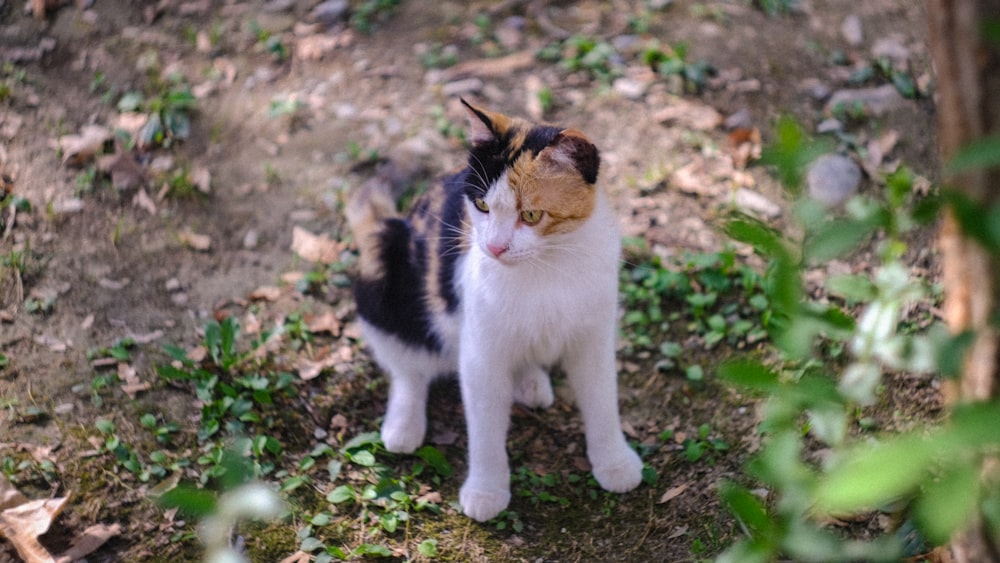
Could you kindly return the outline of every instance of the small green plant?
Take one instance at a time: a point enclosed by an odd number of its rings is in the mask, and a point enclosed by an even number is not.
[[[735,250],[729,249],[717,253],[688,254],[668,265],[657,256],[628,264],[622,269],[621,290],[626,311],[622,324],[630,345],[639,348],[658,348],[663,355],[659,368],[665,369],[673,368],[681,350],[672,334],[679,330],[696,336],[705,349],[710,349],[723,342],[736,346],[744,346],[762,341],[767,335],[767,329],[772,317],[769,301],[764,293],[762,276],[744,264],[737,262]]]
[[[191,115],[196,106],[196,100],[182,76],[172,75],[163,80],[154,74],[150,79],[152,93],[146,94],[134,91],[125,94],[118,100],[117,109],[123,112],[138,112],[146,114],[148,118],[146,122],[137,134],[136,143],[140,148],[159,146],[169,147],[172,143],[185,140],[191,135]]]
[[[962,522],[955,514],[970,514],[969,491],[974,489],[960,465],[946,460],[971,459],[977,447],[996,442],[996,433],[971,430],[996,411],[995,405],[954,412],[954,422],[945,430],[886,439],[868,438],[852,443],[850,427],[866,428],[859,408],[876,403],[884,370],[919,374],[933,372],[942,365],[940,352],[957,342],[937,326],[917,333],[904,327],[903,311],[926,296],[921,283],[911,279],[902,259],[906,252],[905,233],[933,217],[937,202],[917,199],[910,171],[901,168],[885,178],[882,192],[857,196],[837,215],[804,198],[793,208],[801,234],[787,236],[750,217],[733,217],[725,226],[728,235],[753,247],[770,264],[763,284],[773,312],[768,328],[775,351],[772,360],[742,359],[725,362],[718,370],[719,378],[767,396],[764,446],[747,468],[750,476],[775,492],[776,500],[768,508],[745,487],[731,483],[722,488],[722,498],[743,525],[748,537],[727,550],[718,561],[763,562],[782,556],[798,560],[850,561],[859,560],[887,561],[920,554],[923,538],[905,548],[898,536],[886,535],[867,541],[839,538],[822,524],[823,514],[880,509],[892,501],[915,498],[914,515],[925,538],[940,543]],[[805,293],[802,275],[806,268],[846,254],[878,235],[876,251],[880,264],[871,279],[854,276],[832,277],[825,286],[827,293],[820,298]],[[823,149],[791,121],[778,123],[778,141],[764,153],[793,194],[798,192],[802,166]],[[821,465],[807,461],[808,436],[829,448],[829,462]],[[860,312],[856,321],[845,308],[847,303]],[[930,476],[941,475],[940,486]],[[950,486],[948,499],[940,492]],[[920,517],[935,512],[935,518]]]
[[[360,32],[366,34],[371,33],[379,23],[388,19],[395,11],[398,6],[400,0],[365,0],[355,7],[350,19],[351,25]]]
[[[719,438],[712,437],[711,425],[703,424],[698,427],[697,435],[694,437],[687,437],[682,443],[685,458],[690,462],[694,463],[704,459],[711,463],[713,462],[712,454],[724,452],[728,451],[729,447],[725,441]]]
[[[678,43],[672,46],[662,47],[655,41],[646,46],[640,55],[642,63],[649,67],[659,75],[663,77],[679,77],[683,82],[685,91],[696,93],[704,87],[708,79],[716,73],[715,68],[707,62],[703,61],[692,63],[687,61],[688,46],[683,43]]]
[[[130,350],[136,346],[136,342],[134,338],[126,337],[119,340],[109,347],[94,347],[87,350],[86,355],[87,359],[91,361],[102,358],[110,358],[122,361],[130,361]]]
[[[574,36],[566,41],[562,65],[568,70],[572,72],[582,71],[604,83],[609,83],[622,73],[622,66],[621,57],[610,43],[592,38],[580,36]]]
[[[455,65],[459,59],[459,53],[457,48],[453,45],[446,45],[436,42],[425,45],[419,56],[422,65],[428,69],[437,69],[446,68]]]
[[[792,10],[800,0],[754,0],[753,3],[771,17],[790,13]]]

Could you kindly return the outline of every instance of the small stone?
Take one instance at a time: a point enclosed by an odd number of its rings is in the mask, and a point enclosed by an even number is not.
[[[249,229],[245,234],[243,238],[243,247],[246,249],[251,250],[256,248],[258,244],[259,240],[259,235],[257,231],[253,229]]]
[[[309,14],[309,20],[317,22],[327,26],[331,26],[341,21],[346,19],[350,6],[348,0],[327,0],[314,7]]]
[[[898,39],[887,37],[876,40],[871,50],[873,58],[886,58],[897,64],[904,65],[910,57],[910,52]]]
[[[817,133],[823,134],[836,132],[843,130],[843,124],[839,120],[832,118],[827,118],[818,124],[816,128]]]
[[[891,83],[871,88],[837,90],[826,103],[825,111],[831,113],[839,107],[849,110],[855,106],[860,105],[869,116],[875,117],[884,115],[901,106],[905,100]]]
[[[726,117],[723,123],[724,128],[729,131],[740,128],[749,129],[753,127],[753,118],[751,112],[746,108],[742,108]]]
[[[827,154],[816,159],[809,168],[806,179],[808,194],[816,201],[828,207],[836,207],[842,205],[858,191],[862,178],[862,172],[859,166],[851,158],[838,154]]]
[[[484,84],[482,80],[478,78],[472,77],[447,83],[442,88],[442,94],[446,97],[450,97],[468,94],[476,93],[482,90]]]
[[[816,78],[806,78],[799,83],[799,90],[805,93],[815,100],[820,101],[827,99],[831,93],[831,89],[823,82]]]
[[[841,35],[848,45],[856,47],[863,43],[863,33],[861,19],[856,14],[850,14],[845,17],[840,28]]]
[[[637,100],[642,98],[645,94],[647,87],[645,83],[629,78],[619,78],[613,82],[613,88],[617,93],[626,98],[632,100]]]

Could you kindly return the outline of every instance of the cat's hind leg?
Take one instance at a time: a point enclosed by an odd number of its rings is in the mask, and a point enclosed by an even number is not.
[[[396,372],[391,374],[387,410],[381,428],[381,438],[387,450],[394,453],[412,453],[423,443],[426,431],[426,409],[429,386],[433,378],[419,373]]]
[[[396,453],[412,453],[424,442],[427,424],[427,402],[430,385],[440,375],[454,372],[453,360],[442,355],[404,342],[362,321],[365,338],[377,362],[388,375],[389,385],[387,409],[381,429],[381,437],[387,450]]]
[[[514,402],[532,408],[546,408],[552,405],[554,401],[554,396],[549,372],[540,366],[532,365],[523,369],[515,378],[513,393]]]

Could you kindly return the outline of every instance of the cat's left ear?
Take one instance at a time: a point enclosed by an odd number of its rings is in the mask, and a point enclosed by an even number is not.
[[[580,131],[576,129],[566,129],[559,133],[547,147],[540,152],[539,158],[559,167],[572,168],[579,172],[585,181],[590,184],[596,183],[600,164],[600,158],[596,146]]]
[[[510,118],[502,114],[486,110],[475,106],[460,98],[461,103],[465,106],[469,114],[469,139],[475,145],[487,144],[496,140],[508,130],[511,122]]]

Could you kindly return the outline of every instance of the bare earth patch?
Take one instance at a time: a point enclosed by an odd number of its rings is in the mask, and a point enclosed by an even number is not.
[[[47,4],[44,22],[22,12],[20,3],[0,2],[0,195],[11,194],[0,218],[0,470],[28,500],[70,498],[41,544],[53,554],[63,553],[93,525],[121,528],[87,558],[91,561],[192,560],[199,552],[191,517],[157,506],[150,497],[175,480],[196,482],[219,462],[209,444],[221,435],[246,435],[264,480],[283,486],[291,515],[278,523],[242,525],[236,533],[253,561],[278,561],[303,549],[301,531],[348,554],[462,561],[686,561],[711,557],[742,533],[718,500],[717,488],[724,479],[742,480],[741,467],[759,447],[757,399],[726,388],[711,375],[717,361],[760,342],[743,336],[712,344],[690,330],[686,302],[664,301],[664,311],[680,313],[640,344],[624,330],[619,363],[623,426],[647,463],[647,483],[625,496],[607,494],[590,482],[580,422],[570,400],[562,396],[546,412],[515,408],[510,439],[515,496],[509,514],[483,526],[464,518],[455,507],[466,451],[462,406],[453,383],[437,386],[429,417],[430,445],[445,458],[387,455],[372,443],[349,444],[379,427],[387,388],[359,339],[349,289],[354,254],[341,212],[345,195],[387,157],[413,156],[429,169],[424,181],[463,162],[461,95],[499,110],[580,128],[602,150],[601,182],[615,199],[629,247],[627,271],[656,255],[669,268],[728,248],[717,220],[735,208],[781,226],[787,221],[786,200],[768,171],[754,164],[778,114],[794,114],[812,131],[822,124],[862,153],[863,191],[871,174],[901,161],[927,177],[935,168],[930,69],[919,2],[800,2],[791,13],[769,16],[748,2],[400,2],[396,9],[367,12],[377,2],[349,2],[349,13],[337,13],[337,1],[141,2],[97,0],[87,7]],[[197,382],[162,376],[170,362],[182,372],[263,374],[264,383],[231,384],[263,415],[203,439],[207,395],[196,395]],[[906,428],[941,409],[934,380],[893,377],[872,417],[885,429]],[[906,75],[915,89],[911,98],[890,95],[876,111],[826,105],[837,91],[889,85]],[[238,320],[240,360],[220,370],[208,323]],[[409,505],[393,508],[370,499],[329,496],[383,483],[391,473]],[[914,258],[914,270],[936,275],[930,250]],[[864,273],[868,258],[862,253],[837,267]],[[731,254],[752,268],[765,268],[744,248]],[[860,21],[861,38],[843,24],[848,15]],[[0,560],[16,559],[14,547],[3,542]],[[857,525],[879,533],[884,522]],[[656,65],[681,63],[679,74]]]

